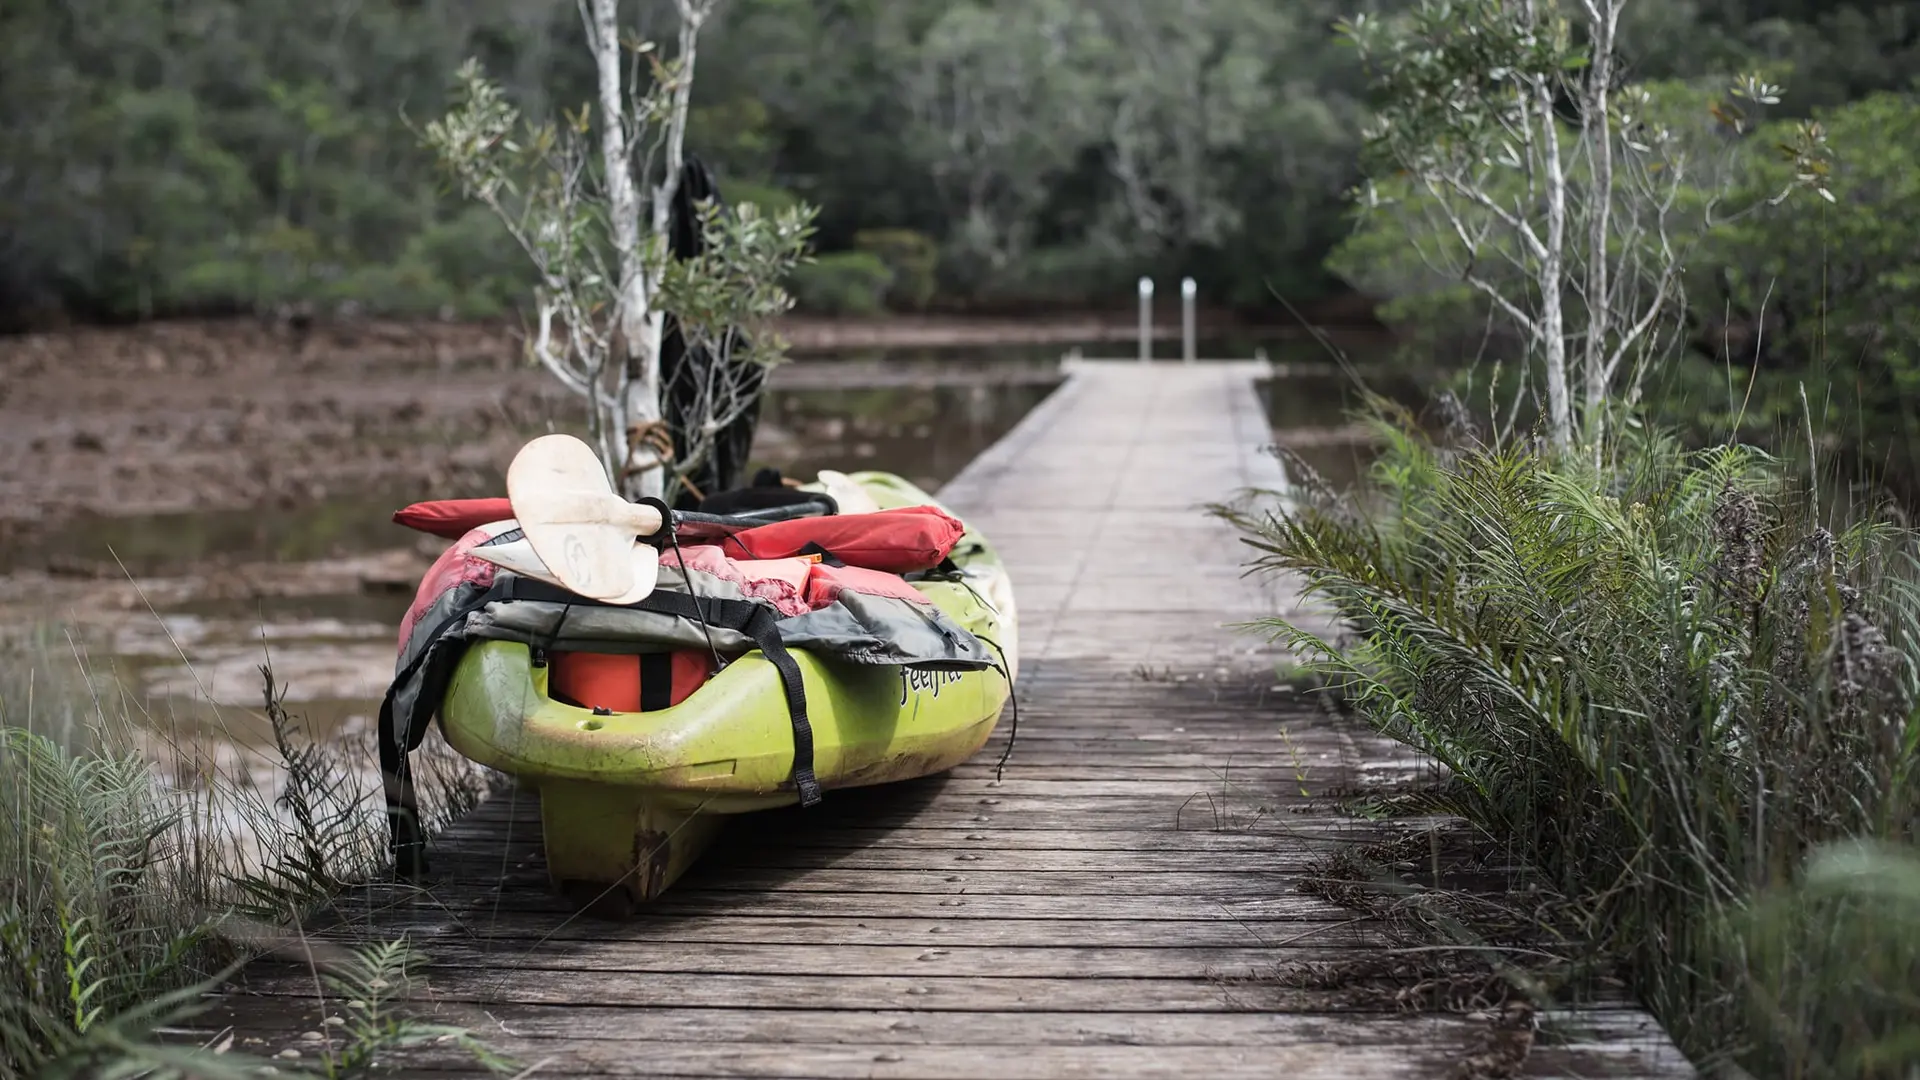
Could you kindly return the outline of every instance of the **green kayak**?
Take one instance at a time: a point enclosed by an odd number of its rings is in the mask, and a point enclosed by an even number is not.
[[[794,804],[794,733],[779,673],[758,650],[733,661],[672,706],[643,712],[599,712],[567,704],[549,695],[550,667],[536,664],[527,644],[483,640],[470,646],[454,671],[440,710],[445,738],[462,755],[517,778],[539,794],[547,868],[555,885],[578,904],[600,914],[621,915],[660,895],[688,869],[730,817]],[[1017,668],[1015,612],[1007,573],[990,544],[969,525],[950,557],[961,580],[932,579],[913,585],[958,624],[1001,650],[1007,670],[937,671],[825,661],[800,648],[790,652],[802,676],[814,743],[814,774],[826,792],[936,774],[968,760],[987,741],[1009,699]],[[851,477],[882,508],[940,504],[895,475],[870,471]]]

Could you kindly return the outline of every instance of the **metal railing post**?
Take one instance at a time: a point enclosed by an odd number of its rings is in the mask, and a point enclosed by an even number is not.
[[[1154,291],[1154,285],[1152,279],[1144,276],[1139,279],[1138,287],[1139,295],[1139,361],[1145,363],[1151,359],[1152,347],[1152,299]]]
[[[1196,359],[1196,300],[1197,286],[1193,278],[1187,277],[1182,280],[1181,290],[1182,296],[1182,357],[1184,363],[1193,363]]]

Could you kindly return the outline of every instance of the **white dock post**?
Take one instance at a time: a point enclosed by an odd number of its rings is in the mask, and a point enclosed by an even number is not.
[[[1139,359],[1143,364],[1151,359],[1152,347],[1152,299],[1154,291],[1154,285],[1151,278],[1143,276],[1138,281],[1139,301]]]
[[[1181,289],[1182,297],[1182,357],[1184,363],[1193,363],[1196,359],[1196,283],[1192,277],[1185,277],[1182,281]]]

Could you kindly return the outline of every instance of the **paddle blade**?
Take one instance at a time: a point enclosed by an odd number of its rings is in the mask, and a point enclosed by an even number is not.
[[[618,496],[594,451],[585,442],[566,434],[551,434],[534,439],[522,448],[507,471],[508,498],[532,549],[566,589],[592,599],[613,600],[632,592],[642,583],[635,578],[634,536],[656,533],[663,523],[656,508],[630,503]]]
[[[659,568],[659,554],[657,549],[644,543],[634,543],[632,547],[632,587],[624,594],[607,602],[617,605],[629,605],[637,603],[646,598],[656,588]]]

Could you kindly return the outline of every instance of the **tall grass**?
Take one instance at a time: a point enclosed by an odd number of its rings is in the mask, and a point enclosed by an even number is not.
[[[262,705],[275,739],[256,759],[208,756],[191,746],[154,737],[163,727],[109,681],[94,679],[57,636],[44,635],[0,649],[0,1080],[31,1076],[257,1075],[240,1055],[202,1052],[155,1037],[159,1029],[191,1015],[203,995],[274,934],[380,865],[384,819],[376,782],[341,748],[316,741],[286,709],[268,671]],[[393,1044],[447,1033],[389,1017],[357,1016],[356,1039],[319,1061],[327,1075],[343,1075]],[[480,795],[481,774],[444,761],[427,775],[427,803],[447,817]],[[387,943],[355,955],[337,978],[353,979],[361,966],[404,975],[405,951]]]
[[[1873,514],[1834,532],[1814,517],[1813,500],[1777,461],[1740,445],[1690,452],[1671,439],[1631,429],[1600,455],[1575,459],[1480,444],[1456,417],[1453,438],[1430,439],[1393,406],[1376,402],[1375,427],[1386,449],[1360,492],[1345,498],[1307,481],[1285,507],[1238,518],[1266,571],[1292,573],[1340,616],[1345,632],[1331,643],[1277,619],[1272,625],[1333,677],[1376,728],[1430,755],[1451,774],[1455,807],[1501,838],[1575,903],[1584,926],[1697,1062],[1733,1062],[1762,1077],[1913,1077],[1920,1068],[1920,621],[1920,537]]]

